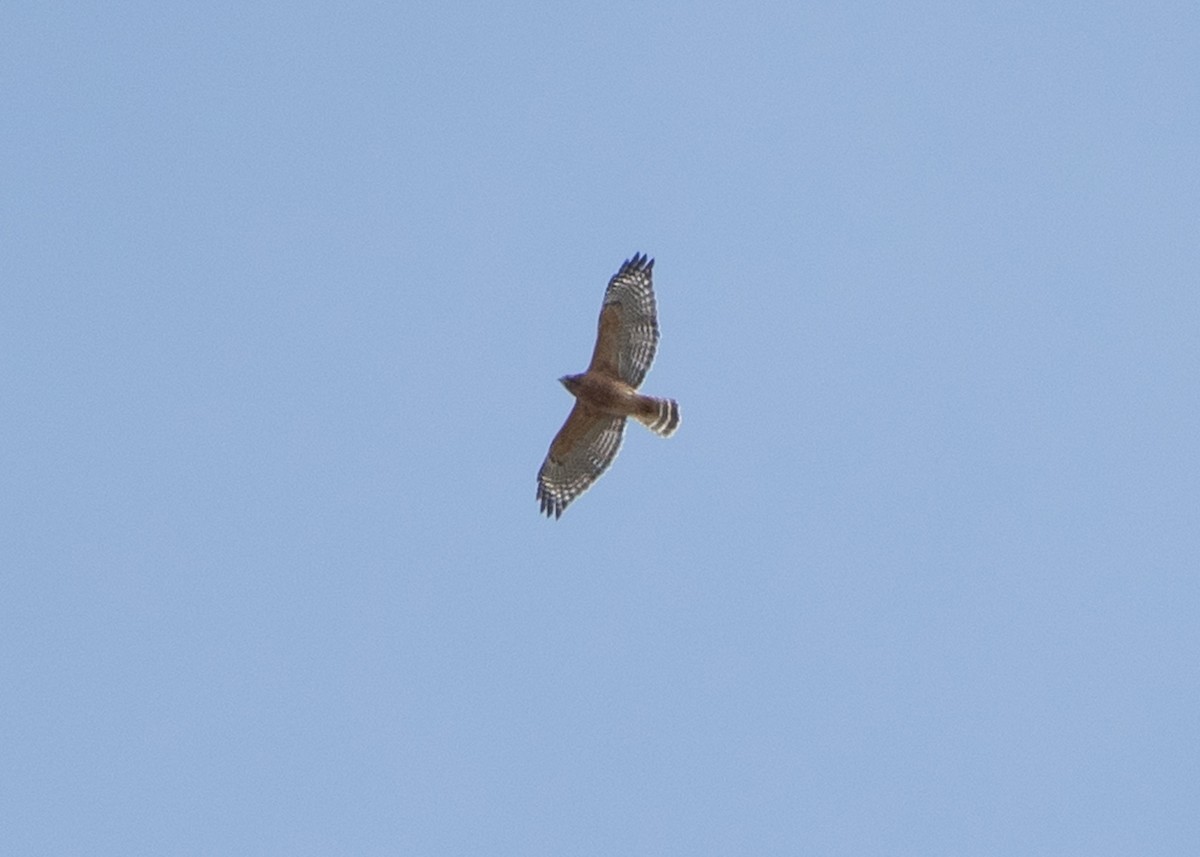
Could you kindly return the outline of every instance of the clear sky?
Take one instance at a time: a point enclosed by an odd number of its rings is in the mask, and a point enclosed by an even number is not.
[[[6,2],[0,18],[0,853],[16,855],[1196,855],[1200,844],[1200,8],[1194,2],[601,4]],[[572,401],[555,379],[587,365],[606,279],[637,250],[653,255],[663,340],[644,389],[681,402],[683,427],[666,441],[633,424],[614,468],[556,522],[538,516],[534,476]]]

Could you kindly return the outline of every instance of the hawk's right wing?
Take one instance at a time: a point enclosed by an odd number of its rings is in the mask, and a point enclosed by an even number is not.
[[[549,452],[539,472],[537,495],[543,513],[558,518],[571,502],[590,487],[610,465],[619,451],[626,417],[602,414],[577,401],[566,421],[552,442]]]

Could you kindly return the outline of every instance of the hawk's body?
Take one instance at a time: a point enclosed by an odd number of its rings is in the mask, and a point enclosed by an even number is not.
[[[659,336],[652,282],[653,261],[640,254],[625,262],[608,285],[599,320],[597,342],[587,372],[559,379],[578,401],[554,440],[538,476],[538,497],[543,513],[559,517],[568,504],[592,485],[617,456],[627,417],[633,417],[663,437],[670,436],[681,422],[677,402],[641,395],[637,391],[654,358]]]

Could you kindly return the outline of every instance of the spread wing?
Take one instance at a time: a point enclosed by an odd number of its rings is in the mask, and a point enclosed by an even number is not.
[[[577,402],[551,445],[549,452],[539,472],[537,495],[543,513],[558,518],[571,502],[590,487],[611,464],[619,451],[626,417],[606,415]]]
[[[636,253],[633,258],[625,262],[609,282],[602,306],[595,349],[588,370],[616,376],[636,389],[641,384],[654,359],[659,338],[655,300],[652,283],[653,260]]]

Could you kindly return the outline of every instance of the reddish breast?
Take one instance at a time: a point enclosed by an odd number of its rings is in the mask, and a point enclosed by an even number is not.
[[[582,377],[577,395],[580,400],[603,412],[624,415],[631,415],[635,396],[633,389],[623,382],[607,376],[589,372]]]

